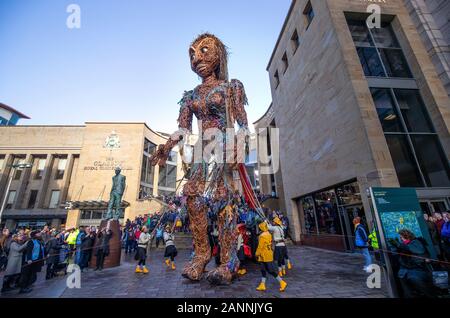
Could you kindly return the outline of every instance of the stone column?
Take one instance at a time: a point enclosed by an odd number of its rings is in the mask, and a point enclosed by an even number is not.
[[[6,194],[6,188],[11,171],[11,166],[14,160],[13,155],[9,154],[6,154],[4,164],[4,168],[1,174],[0,175],[0,202],[3,202],[4,197]]]

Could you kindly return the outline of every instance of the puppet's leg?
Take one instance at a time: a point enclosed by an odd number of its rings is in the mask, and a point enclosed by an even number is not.
[[[239,267],[239,261],[237,257],[236,245],[237,237],[236,223],[237,215],[236,210],[233,203],[231,201],[226,207],[219,212],[218,219],[219,233],[220,255],[220,266],[208,274],[207,278],[210,283],[218,285],[226,284],[230,284],[235,276],[237,268]],[[216,191],[215,200],[228,193],[222,181],[220,182]]]
[[[209,261],[211,256],[211,252],[208,238],[207,229],[208,224],[207,219],[207,207],[200,195],[204,190],[205,184],[201,176],[200,173],[195,174],[184,187],[184,192],[187,196],[187,207],[190,223],[190,229],[193,235],[194,253],[194,257],[190,262],[186,264],[183,270],[182,276],[195,281],[200,280],[205,267]]]

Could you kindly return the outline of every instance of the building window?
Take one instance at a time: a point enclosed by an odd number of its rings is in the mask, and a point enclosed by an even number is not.
[[[27,208],[30,209],[34,209],[37,199],[38,194],[38,190],[31,190]]]
[[[286,52],[285,52],[282,57],[283,67],[283,74],[287,71],[289,64],[288,65],[288,60]]]
[[[302,221],[305,233],[306,234],[317,234],[317,228],[316,219],[315,215],[314,202],[313,198],[310,196],[300,200],[300,204],[302,205],[303,213],[304,215]]]
[[[359,20],[347,19],[348,25],[360,60],[363,68],[364,74],[369,77],[412,78],[412,74],[408,66],[402,50],[389,23],[382,23],[381,28],[368,28],[365,21]]]
[[[40,158],[38,158],[37,161],[37,166],[36,171],[34,177],[35,180],[39,180],[43,178],[46,163],[46,159]]]
[[[152,155],[156,149],[156,145],[148,140],[149,139],[145,138],[144,143],[144,152],[145,152],[150,155]]]
[[[176,185],[176,178],[177,166],[172,164],[167,163],[165,167],[160,167],[159,175],[158,188],[159,189],[164,190],[175,191]]]
[[[60,196],[60,191],[58,190],[53,190],[51,193],[49,208],[51,209],[55,209],[58,208]]]
[[[14,170],[14,174],[13,179],[15,180],[19,180],[21,178],[23,169],[19,169],[17,168],[15,169]],[[15,164],[25,164],[25,159],[19,158],[15,158],[14,163]]]
[[[291,38],[291,43],[294,55],[300,45],[300,41],[297,30],[295,30],[292,35]]]
[[[61,157],[58,161],[57,170],[55,175],[55,179],[58,180],[63,179],[67,163],[67,158]]]
[[[105,219],[107,212],[106,210],[82,210],[81,212],[80,219],[85,220],[96,220],[96,221],[100,220]],[[122,209],[119,216],[119,219],[123,219],[124,217],[124,210]]]
[[[275,87],[275,88],[279,88],[278,87],[280,83],[279,75],[278,70],[274,73]]]
[[[153,193],[154,172],[154,168],[151,164],[150,160],[150,156],[154,153],[156,149],[156,145],[145,138],[144,143],[144,148],[142,161],[141,176],[140,189],[138,195],[138,199],[144,199]]]
[[[306,18],[306,29],[307,31],[314,18],[315,14],[312,6],[311,1],[309,1],[305,8],[304,12],[303,12]]]
[[[418,90],[379,88],[371,88],[373,98],[397,174],[398,179],[401,186],[418,187],[445,187],[450,186],[450,166],[440,144],[438,136],[435,131]]]
[[[5,209],[11,209],[15,201],[16,195],[16,191],[14,190],[10,190],[8,194],[8,198],[6,204]]]

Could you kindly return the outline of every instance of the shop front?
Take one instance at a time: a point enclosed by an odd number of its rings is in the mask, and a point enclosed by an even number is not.
[[[358,184],[355,179],[302,197],[297,200],[298,210],[300,214],[301,232],[301,244],[339,251],[354,251],[353,226],[352,220],[357,216],[361,217],[363,224],[367,225],[366,217]]]

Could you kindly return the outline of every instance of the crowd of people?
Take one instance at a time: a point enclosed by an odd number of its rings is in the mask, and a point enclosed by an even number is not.
[[[69,262],[77,264],[82,271],[94,266],[96,270],[102,270],[106,259],[110,253],[110,242],[113,232],[108,228],[82,226],[59,231],[46,226],[41,230],[31,230],[20,229],[13,233],[6,229],[2,233],[0,240],[1,253],[0,266],[5,269],[2,292],[10,291],[17,288],[21,294],[30,292],[39,272],[46,265],[46,279],[51,279],[57,275],[66,273]],[[243,197],[236,194],[234,202],[238,212],[237,225],[237,255],[241,263],[236,274],[244,276],[247,272],[246,266],[248,261],[254,261],[261,264],[261,282],[256,290],[262,291],[266,289],[265,283],[268,273],[280,282],[280,291],[284,290],[287,285],[283,278],[292,265],[289,259],[285,242],[288,235],[289,220],[279,211],[270,211],[266,208],[263,216],[247,206]],[[182,196],[164,197],[165,209],[160,212],[137,216],[134,220],[127,220],[121,229],[120,236],[125,254],[134,253],[134,257],[137,262],[135,272],[145,274],[149,272],[146,261],[153,240],[157,248],[161,243],[165,247],[164,262],[169,269],[176,270],[175,259],[178,253],[175,242],[177,233],[189,231],[189,220],[186,208],[186,198]],[[219,230],[217,216],[224,203],[214,201],[208,197],[203,198],[207,204],[208,234],[212,257],[219,265],[220,259]]]
[[[49,280],[60,274],[66,274],[69,262],[77,264],[83,272],[90,266],[94,254],[96,258],[95,270],[103,270],[105,258],[109,255],[109,244],[112,234],[111,230],[107,228],[89,227],[82,226],[59,231],[46,226],[41,230],[19,229],[13,233],[7,229],[3,229],[0,239],[0,270],[4,269],[4,276],[1,292],[7,292],[18,288],[20,293],[28,293],[32,291],[31,287],[35,282],[38,274],[46,265],[45,278]]]

